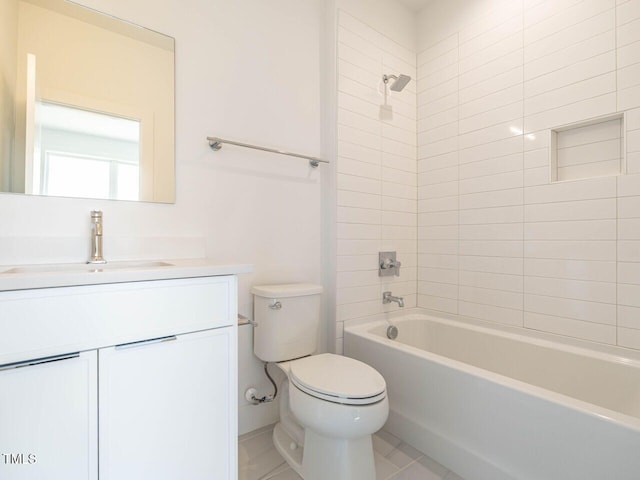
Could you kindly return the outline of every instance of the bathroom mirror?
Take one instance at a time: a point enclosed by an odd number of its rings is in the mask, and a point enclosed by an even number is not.
[[[175,196],[174,163],[174,39],[65,0],[0,0],[0,192],[72,197],[146,201],[172,203]]]

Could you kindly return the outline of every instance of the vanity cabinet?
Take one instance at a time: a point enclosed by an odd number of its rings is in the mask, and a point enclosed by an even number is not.
[[[46,479],[84,480],[97,478],[97,356],[96,350],[39,361],[26,362],[4,367],[0,372],[0,478],[13,480]]]
[[[0,477],[15,480],[53,478],[92,480],[165,479],[237,479],[237,291],[236,276],[226,276],[0,292],[0,473]],[[3,453],[15,455],[4,462]],[[20,464],[10,462],[11,458],[23,460]]]

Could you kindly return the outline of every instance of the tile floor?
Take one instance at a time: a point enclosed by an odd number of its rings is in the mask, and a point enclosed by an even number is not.
[[[389,433],[380,430],[373,438],[377,477],[376,480],[463,480],[462,478]],[[286,463],[274,447],[271,436],[273,425],[244,435],[239,438],[239,480],[303,480]]]

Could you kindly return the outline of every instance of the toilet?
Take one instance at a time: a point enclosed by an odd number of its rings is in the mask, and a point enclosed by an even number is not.
[[[384,378],[373,368],[355,359],[328,353],[314,355],[320,323],[320,308],[321,286],[309,284],[256,286],[252,288],[254,299],[254,319],[257,325],[254,331],[254,354],[263,361],[274,363],[287,375],[279,390],[280,406],[280,420],[274,428],[273,437],[274,445],[293,470],[306,480],[375,480],[375,473],[372,434],[381,428],[387,420],[389,408]]]

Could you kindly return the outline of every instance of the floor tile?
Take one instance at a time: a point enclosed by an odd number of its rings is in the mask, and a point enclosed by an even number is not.
[[[446,468],[427,457],[421,457],[420,459],[414,462],[394,476],[389,478],[389,480],[444,480],[449,471]]]
[[[400,469],[405,467],[415,460],[423,456],[423,454],[414,448],[409,445],[405,443],[401,443],[399,446],[385,456],[389,460]]]

